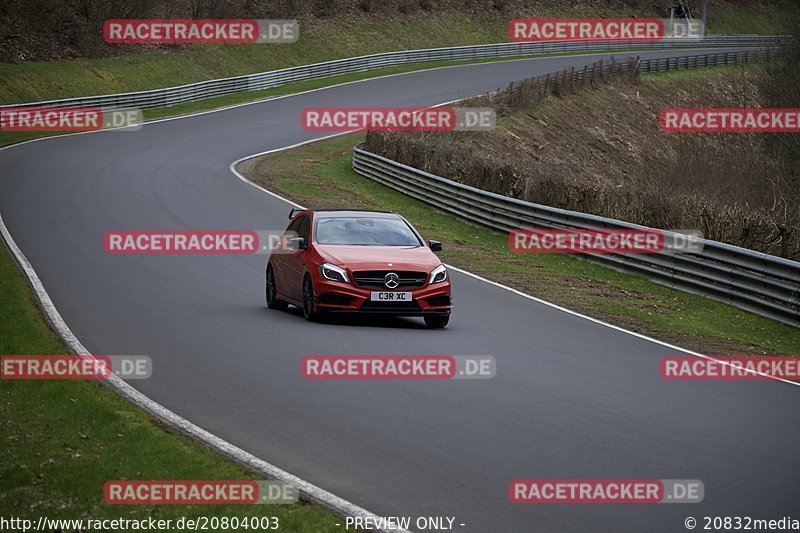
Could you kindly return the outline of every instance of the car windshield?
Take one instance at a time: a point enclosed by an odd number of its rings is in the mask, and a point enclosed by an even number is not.
[[[423,244],[404,220],[397,218],[359,216],[355,217],[343,217],[317,218],[315,236],[316,242],[320,244],[344,245],[383,246],[419,246]]]

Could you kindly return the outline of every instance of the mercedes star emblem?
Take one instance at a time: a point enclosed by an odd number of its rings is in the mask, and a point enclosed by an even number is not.
[[[393,272],[389,272],[391,273],[386,274],[384,281],[386,287],[392,289],[396,288],[399,284],[400,279],[398,275]]]

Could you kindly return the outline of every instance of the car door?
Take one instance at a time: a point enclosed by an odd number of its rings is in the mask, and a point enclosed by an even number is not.
[[[273,253],[272,262],[278,288],[281,294],[292,297],[292,290],[290,289],[292,281],[292,270],[287,263],[290,256],[284,249],[279,253]],[[284,238],[289,237],[296,236],[298,227],[301,221],[301,217],[298,217],[290,223],[284,233]],[[282,245],[285,246],[285,241]]]
[[[287,296],[298,301],[302,301],[302,285],[303,277],[307,269],[307,249],[298,248],[290,251],[285,257],[287,292]],[[305,248],[310,244],[310,216],[304,215],[296,219],[297,225],[294,230],[298,236],[304,239]]]

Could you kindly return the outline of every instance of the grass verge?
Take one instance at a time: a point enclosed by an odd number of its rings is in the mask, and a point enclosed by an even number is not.
[[[316,208],[356,208],[392,210],[403,214],[428,238],[444,241],[445,249],[440,255],[445,262],[549,301],[602,320],[704,353],[717,355],[800,354],[800,332],[796,329],[712,300],[663,287],[642,278],[622,273],[569,256],[516,254],[508,251],[506,235],[468,224],[453,216],[436,211],[427,205],[353,172],[351,168],[352,147],[365,138],[360,132],[243,162],[239,170],[247,177],[267,189],[283,195],[305,206]],[[454,321],[459,316],[456,306]]]
[[[441,61],[413,64],[372,70],[292,83],[264,90],[242,92],[180,104],[166,108],[146,109],[143,114],[146,121],[207,111],[260,100],[265,100],[278,96],[293,94],[336,85],[378,77],[444,67],[516,60],[574,55],[572,52],[527,57],[493,58],[476,60]],[[19,143],[34,139],[52,136],[61,134],[50,132],[8,132],[0,131],[0,147]],[[581,53],[585,55],[607,53],[603,51]]]
[[[288,94],[293,94],[340,84],[384,76],[411,72],[428,69],[471,64],[514,60],[520,58],[495,58],[483,60],[443,61],[414,64],[340,75],[318,79],[292,83],[281,86],[263,90],[242,92],[180,104],[166,108],[146,109],[143,113],[146,121],[201,112],[250,102],[254,102]],[[43,132],[6,132],[0,131],[0,147],[14,144],[33,139],[57,135],[59,133]],[[541,57],[551,57],[557,55],[569,55],[568,53],[537,56]]]
[[[161,424],[119,397],[100,383],[90,382],[0,380],[0,436],[3,446],[3,458],[0,464],[0,517],[37,520],[41,515],[52,519],[87,518],[172,519],[206,517],[278,517],[281,531],[317,533],[339,531],[336,518],[320,506],[302,503],[285,506],[127,506],[111,506],[103,502],[102,491],[105,481],[124,479],[256,479],[253,474]],[[27,284],[5,247],[0,246],[0,354],[67,354],[67,350],[44,321]]]
[[[7,104],[64,98],[148,90],[362,55],[399,50],[507,42],[506,19],[500,14],[477,21],[460,13],[441,12],[435,16],[421,15],[382,18],[368,21],[337,20],[321,21],[305,26],[297,43],[290,45],[216,45],[188,46],[174,50],[160,50],[108,58],[10,64],[0,64],[0,102]],[[477,61],[448,61],[389,68],[291,84],[273,89],[236,94],[144,112],[147,120],[201,111],[377,76],[443,66],[472,63]],[[709,32],[730,34],[735,33],[773,34],[780,31],[783,11],[781,6],[759,6],[747,7],[727,5],[710,12]],[[53,135],[49,133],[0,132],[0,147],[28,140]],[[574,16],[591,16],[593,11],[575,7]],[[631,14],[623,9],[618,14],[623,17]],[[549,15],[565,15],[557,10]]]
[[[399,50],[507,42],[507,25],[511,15],[499,11],[483,15],[453,10],[401,14],[364,14],[358,17],[341,16],[303,22],[299,40],[291,45],[221,45],[189,46],[155,50],[112,57],[63,61],[0,64],[0,101],[5,104],[101,94],[146,90],[159,88],[361,55]],[[780,4],[764,6],[716,5],[709,13],[709,33],[752,33],[771,34],[779,32],[784,19],[785,8]],[[537,9],[536,16],[598,16],[598,10],[586,5],[566,9],[562,6]],[[653,16],[652,12],[628,6],[598,8],[606,16]]]

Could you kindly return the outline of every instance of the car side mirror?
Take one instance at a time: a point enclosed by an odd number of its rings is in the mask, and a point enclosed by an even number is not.
[[[443,247],[441,242],[439,241],[433,240],[429,240],[428,242],[431,249],[431,250],[435,252],[442,251]]]
[[[300,237],[294,237],[287,240],[287,243],[290,249],[307,249],[304,238]]]

